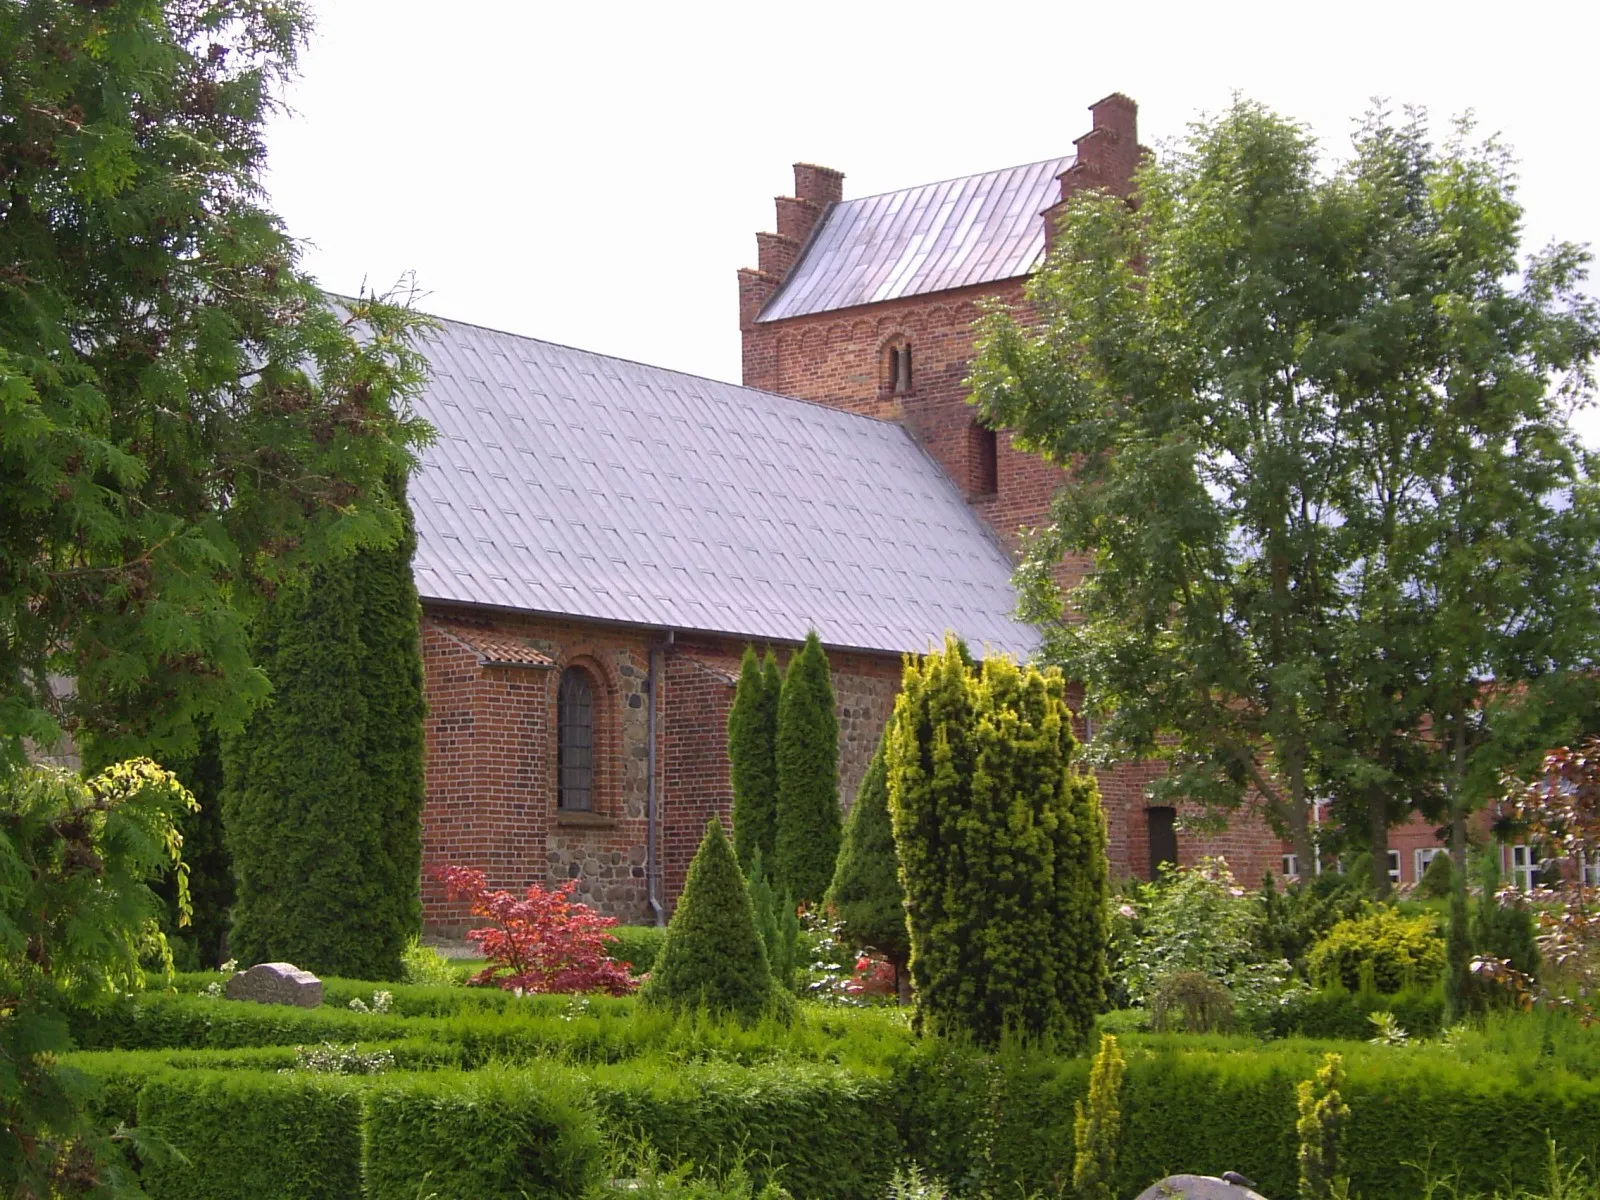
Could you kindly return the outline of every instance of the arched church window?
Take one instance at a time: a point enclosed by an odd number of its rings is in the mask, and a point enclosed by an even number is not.
[[[594,687],[588,672],[578,667],[569,667],[561,675],[558,693],[558,808],[570,811],[593,811],[595,730]]]

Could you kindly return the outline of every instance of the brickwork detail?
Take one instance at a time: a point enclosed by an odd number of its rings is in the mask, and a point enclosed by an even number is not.
[[[731,639],[702,638],[665,643],[657,633],[528,615],[495,614],[491,619],[448,606],[428,605],[424,626],[428,795],[424,813],[424,862],[465,864],[485,870],[491,886],[512,889],[576,879],[579,897],[602,912],[631,922],[649,919],[646,871],[649,659],[653,647],[658,652],[657,815],[663,902],[670,913],[709,816],[732,819],[725,727],[744,643]],[[830,654],[839,713],[841,798],[850,804],[893,704],[902,665],[896,655]],[[585,667],[595,682],[596,773],[593,813],[558,812],[556,770],[556,688],[562,668]],[[424,878],[424,920],[431,933],[457,934],[467,925],[463,906],[447,903],[437,882]],[[524,646],[550,662],[540,667],[483,665],[474,646],[493,638],[502,647]],[[782,663],[793,648],[780,649]]]

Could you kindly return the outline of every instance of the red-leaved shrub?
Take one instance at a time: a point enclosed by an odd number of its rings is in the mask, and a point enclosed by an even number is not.
[[[637,986],[625,963],[611,959],[606,948],[616,939],[607,931],[618,923],[571,898],[577,883],[570,881],[553,890],[531,884],[522,900],[505,890],[489,891],[482,870],[446,865],[430,872],[445,883],[449,899],[471,901],[471,915],[493,922],[490,926],[467,932],[490,964],[467,982],[473,986],[492,986],[533,993],[603,992],[614,995],[631,993]]]

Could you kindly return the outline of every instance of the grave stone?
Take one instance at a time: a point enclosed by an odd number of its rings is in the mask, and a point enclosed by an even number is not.
[[[1216,1177],[1181,1174],[1167,1177],[1154,1184],[1139,1195],[1138,1200],[1265,1200],[1258,1193],[1249,1188],[1233,1184]]]
[[[227,982],[225,991],[227,998],[269,1004],[282,1004],[310,1008],[318,1007],[322,1001],[322,983],[316,976],[289,963],[278,962],[255,965],[247,970],[235,973]]]

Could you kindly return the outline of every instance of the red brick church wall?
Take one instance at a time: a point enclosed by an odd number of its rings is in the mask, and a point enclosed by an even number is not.
[[[628,921],[648,921],[646,865],[648,686],[652,648],[658,655],[656,767],[661,895],[669,913],[709,816],[732,820],[725,729],[744,643],[699,635],[668,643],[661,631],[428,604],[424,622],[427,764],[423,859],[428,866],[451,863],[483,869],[492,887],[512,889],[576,879],[578,896],[601,911]],[[840,794],[849,806],[891,709],[901,670],[899,656],[832,651],[830,657],[840,723]],[[596,785],[593,814],[558,812],[556,774],[556,694],[562,668],[582,664],[596,683]],[[448,903],[437,880],[424,876],[424,923],[433,933],[456,934],[469,925],[463,905]],[[513,642],[545,655],[549,665],[484,666],[473,647],[486,641]],[[793,647],[775,647],[783,663]]]

